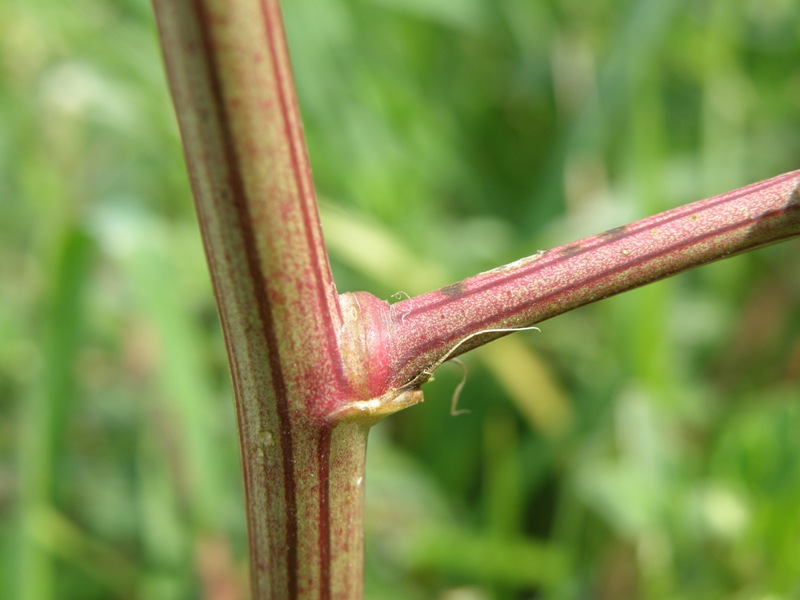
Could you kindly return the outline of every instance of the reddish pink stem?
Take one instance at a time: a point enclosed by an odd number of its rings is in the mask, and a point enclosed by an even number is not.
[[[468,336],[475,336],[458,346],[451,356],[455,356],[502,335],[497,333],[474,335],[481,330],[530,326],[578,307],[713,261],[800,235],[800,170],[721,195],[674,209],[579,241],[549,250],[434,291],[392,305],[392,375],[388,385],[396,387],[420,385],[426,380],[432,366]]]
[[[154,4],[167,68],[228,353],[238,416],[250,538],[252,587],[255,598],[358,597],[361,589],[362,553],[361,500],[367,421],[359,411],[346,421],[330,419],[330,415],[355,398],[355,389],[363,389],[344,359],[339,343],[348,339],[322,239],[278,5],[276,0],[156,0]]]

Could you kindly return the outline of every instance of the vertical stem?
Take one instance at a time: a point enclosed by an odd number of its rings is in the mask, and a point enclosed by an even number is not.
[[[362,563],[362,510],[361,495],[367,423],[356,418],[341,422],[328,417],[344,402],[353,399],[354,390],[338,349],[343,319],[324,247],[278,5],[275,0],[154,0],[159,30],[229,358],[237,409],[246,494],[254,598],[360,598]]]

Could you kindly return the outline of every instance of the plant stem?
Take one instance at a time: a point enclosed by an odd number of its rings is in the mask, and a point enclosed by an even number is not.
[[[200,223],[229,357],[237,408],[246,495],[254,598],[360,597],[362,565],[362,486],[366,434],[371,417],[368,411],[346,411],[343,406],[371,388],[356,379],[364,373],[351,371],[340,349],[340,342],[361,360],[360,334],[342,329],[343,319],[324,248],[277,1],[156,0],[154,4]]]
[[[417,387],[429,378],[432,369],[445,357],[456,356],[507,333],[478,333],[484,330],[527,327],[579,307],[704,264],[800,235],[800,171],[795,171],[724,194],[690,204],[562,246],[546,251],[419,296],[393,304],[391,308],[394,349],[391,387]]]

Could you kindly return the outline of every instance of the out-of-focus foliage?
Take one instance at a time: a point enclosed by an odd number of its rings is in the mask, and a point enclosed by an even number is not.
[[[57,598],[237,599],[246,596],[246,546],[234,416],[223,348],[155,38],[151,8],[145,0],[4,0],[0,13],[0,597],[30,600]],[[427,402],[381,424],[372,434],[368,470],[367,590],[369,599],[515,599],[519,598],[782,599],[800,595],[800,273],[795,242],[720,263],[544,323],[541,333],[520,333],[465,357],[471,371],[460,403],[471,415],[450,417],[450,397],[461,373],[445,364],[426,388]],[[418,293],[574,238],[800,166],[800,14],[792,0],[605,0],[591,3],[573,0],[293,0],[284,7],[306,131],[339,289],[366,289],[387,300],[396,292]]]

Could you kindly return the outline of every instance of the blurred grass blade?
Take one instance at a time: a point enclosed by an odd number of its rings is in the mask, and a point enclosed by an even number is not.
[[[407,540],[411,547],[407,553],[414,567],[425,570],[429,569],[440,570],[451,575],[483,583],[494,583],[527,588],[539,585],[550,585],[563,581],[567,575],[565,558],[556,546],[535,541],[531,539],[487,536],[459,529],[429,527],[423,531],[418,531]]]
[[[531,428],[549,436],[556,436],[566,431],[572,423],[572,409],[566,395],[548,369],[534,352],[518,337],[510,336],[494,342],[490,350],[479,353],[482,359],[495,377],[513,400],[516,406]]]
[[[132,561],[109,543],[98,540],[80,528],[61,513],[53,509],[44,508],[33,514],[29,533],[36,543],[53,557],[68,563],[101,583],[118,597],[124,597],[135,590],[139,575],[137,567]],[[52,596],[58,598],[64,596],[57,592]]]
[[[20,438],[20,505],[23,529],[19,547],[19,599],[24,600],[45,600],[53,596],[56,584],[48,551],[40,546],[33,534],[39,512],[57,504],[56,490],[65,432],[68,426],[70,405],[76,390],[75,365],[79,359],[85,312],[85,296],[92,259],[92,243],[83,231],[68,223],[49,279],[51,285],[41,334],[42,338],[43,362],[39,388],[23,406],[23,432]]]
[[[414,295],[439,286],[450,279],[445,269],[441,268],[435,261],[421,259],[408,249],[408,244],[391,231],[377,223],[323,202],[320,206],[321,221],[323,222],[327,245],[333,256],[359,273],[388,288],[396,286],[410,295]]]
[[[151,418],[146,423],[168,416],[169,424],[161,428],[164,436],[176,435],[177,439],[165,441],[167,445],[176,444],[178,450],[174,458],[174,476],[186,477],[187,488],[182,501],[194,511],[192,519],[198,531],[213,529],[219,522],[222,491],[224,487],[220,471],[220,457],[215,444],[209,442],[216,437],[214,398],[203,367],[199,350],[203,343],[185,308],[185,304],[179,301],[180,290],[168,255],[156,246],[140,247],[128,264],[131,280],[142,304],[157,331],[159,387],[164,395],[149,407]],[[160,401],[165,405],[160,409],[157,405]]]

